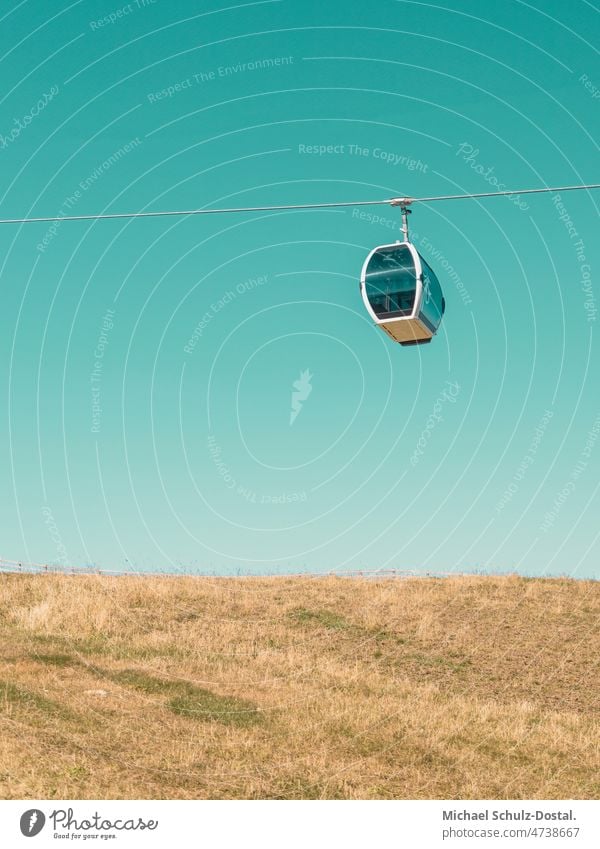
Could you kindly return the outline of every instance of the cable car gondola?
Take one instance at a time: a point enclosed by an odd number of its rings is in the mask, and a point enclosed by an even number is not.
[[[445,309],[445,302],[440,284],[434,272],[408,239],[407,215],[410,211],[403,203],[402,213],[404,241],[376,247],[369,253],[362,268],[360,286],[362,297],[368,312],[374,321],[394,340],[402,345],[428,344],[437,331]]]

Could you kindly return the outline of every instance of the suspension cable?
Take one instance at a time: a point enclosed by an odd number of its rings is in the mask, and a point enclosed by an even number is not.
[[[351,202],[328,202],[320,203],[218,208],[203,208],[199,209],[93,214],[67,216],[65,215],[0,219],[0,224],[16,224],[47,223],[61,221],[85,221],[148,218],[171,216],[185,216],[278,211],[308,210],[379,205],[406,206],[416,203],[425,203],[449,200],[470,199],[549,192],[559,193],[569,191],[599,189],[600,184],[549,187],[519,190],[424,197],[398,197],[381,200],[366,200]]]

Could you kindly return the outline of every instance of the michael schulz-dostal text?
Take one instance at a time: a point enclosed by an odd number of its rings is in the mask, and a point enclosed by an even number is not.
[[[571,821],[577,819],[571,809],[563,811],[545,811],[539,810],[527,811],[523,809],[512,811],[507,809],[503,810],[486,810],[479,811],[455,810],[443,810],[442,817],[444,821],[499,820],[542,821]]]

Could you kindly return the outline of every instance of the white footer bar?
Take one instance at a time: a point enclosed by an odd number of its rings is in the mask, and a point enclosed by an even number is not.
[[[549,846],[555,849],[597,849],[600,845],[600,803],[596,801],[269,801],[71,801],[25,800],[21,801],[0,801],[0,845],[5,849],[72,845],[130,847],[164,847],[175,849],[234,849],[364,849],[378,847],[404,849],[414,847],[501,847],[515,849]]]

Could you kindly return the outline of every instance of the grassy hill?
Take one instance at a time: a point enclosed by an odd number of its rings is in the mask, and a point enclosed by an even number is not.
[[[599,719],[600,583],[509,577],[462,577],[442,579],[262,578],[107,577],[43,575],[0,575],[0,794],[4,798],[584,798],[600,796]]]

